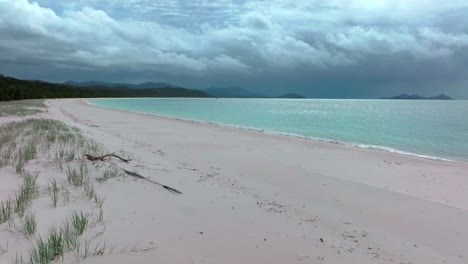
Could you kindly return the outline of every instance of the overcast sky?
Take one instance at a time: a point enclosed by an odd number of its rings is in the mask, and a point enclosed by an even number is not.
[[[221,0],[62,0],[0,0],[0,73],[26,79],[39,79],[57,82],[70,80],[81,81],[95,80],[113,82],[131,82],[162,81],[193,88],[216,86],[239,86],[267,94],[277,94],[292,92],[321,97],[370,98],[404,93],[418,93],[424,95],[445,93],[454,97],[468,99],[468,0]]]

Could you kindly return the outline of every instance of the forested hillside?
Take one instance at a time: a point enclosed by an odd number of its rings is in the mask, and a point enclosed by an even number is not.
[[[29,81],[17,79],[0,75],[0,101],[31,99],[54,98],[82,98],[105,97],[208,97],[210,96],[201,91],[182,88],[161,88],[135,89],[124,87],[106,87],[100,86],[78,87],[61,84],[57,84],[39,81]]]

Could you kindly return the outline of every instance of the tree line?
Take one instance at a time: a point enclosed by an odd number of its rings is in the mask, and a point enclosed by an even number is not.
[[[31,99],[62,98],[85,98],[108,97],[208,97],[210,96],[201,91],[183,88],[160,88],[134,89],[126,87],[108,87],[100,86],[78,87],[61,84],[49,83],[47,82],[22,80],[10,77],[0,75],[0,101]]]

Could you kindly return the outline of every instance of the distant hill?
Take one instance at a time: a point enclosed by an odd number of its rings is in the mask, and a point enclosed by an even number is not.
[[[305,98],[305,97],[299,94],[291,93],[290,93],[277,97],[280,98],[286,98],[297,99],[301,99]]]
[[[444,94],[440,94],[440,95],[435,96],[427,98],[427,99],[434,100],[455,100],[455,99],[448,96]]]
[[[245,89],[238,87],[212,87],[202,90],[202,91],[214,97],[238,98],[265,98],[266,96],[252,92],[249,91]]]
[[[123,87],[91,86],[80,87],[62,84],[58,84],[39,81],[32,81],[22,80],[10,77],[0,76],[0,101],[49,98],[84,98],[107,97],[211,97],[202,91],[182,88],[146,88],[138,89]]]
[[[94,81],[82,82],[81,82],[68,81],[63,84],[67,85],[81,87],[97,86],[108,87],[123,87],[139,89],[152,88],[173,88],[178,87],[171,84],[162,82],[152,83],[154,82],[148,82],[139,84],[119,83],[111,83]]]
[[[410,95],[406,94],[402,94],[397,96],[391,97],[385,97],[380,99],[389,99],[408,100],[454,100],[454,99],[444,94],[441,94],[436,96],[430,97],[426,97],[414,94]]]

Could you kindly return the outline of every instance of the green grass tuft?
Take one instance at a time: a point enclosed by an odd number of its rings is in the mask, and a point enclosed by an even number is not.
[[[60,189],[55,179],[53,179],[49,184],[48,190],[49,196],[51,199],[53,206],[53,207],[57,207],[58,202],[60,197]]]
[[[56,228],[52,228],[49,233],[48,240],[49,255],[51,256],[51,259],[55,259],[57,257],[62,257],[63,259],[64,249],[63,234],[60,230]]]
[[[11,199],[7,199],[9,200],[3,201],[0,204],[0,224],[2,224],[9,221],[11,218],[14,211],[13,205],[14,203]]]
[[[95,194],[94,186],[88,180],[83,186],[83,190],[86,196],[89,200],[91,200],[95,197],[96,193]]]
[[[109,168],[107,169],[106,169],[101,177],[97,177],[96,180],[97,182],[101,183],[113,178],[119,177],[123,177],[124,175],[121,171],[116,168]]]
[[[87,216],[82,212],[78,213],[76,211],[72,213],[70,221],[74,229],[78,235],[82,235],[86,228],[87,228],[89,221]]]
[[[67,188],[63,185],[62,186],[62,200],[64,205],[67,205],[70,201],[70,194]]]
[[[34,215],[32,214],[26,214],[21,224],[20,230],[19,231],[24,234],[24,235],[29,237],[33,236],[36,232],[37,227],[37,223]]]
[[[66,173],[69,183],[76,187],[82,187],[86,181],[86,176],[85,171],[86,173],[85,165],[82,164],[80,167],[79,171],[74,168],[68,167]]]
[[[54,260],[56,259],[56,256],[53,256],[51,252],[51,248],[50,248],[48,239],[44,239],[40,237],[36,239],[35,243],[29,252],[29,259],[28,264],[49,264]]]
[[[19,193],[17,193],[15,201],[14,211],[21,217],[22,217],[34,198],[36,197],[37,193],[37,176],[33,176],[33,175],[27,172],[23,172],[23,184],[20,189]]]
[[[88,224],[88,217],[82,213],[74,212],[61,228],[53,227],[51,228],[45,237],[39,236],[36,240],[29,252],[29,262],[23,262],[23,258],[21,255],[17,255],[14,263],[43,264],[49,264],[63,258],[65,253],[69,251],[79,251],[80,246],[79,237],[85,230]]]
[[[61,232],[63,235],[63,239],[64,247],[68,250],[72,250],[78,247],[79,247],[79,241],[78,237],[79,237],[77,233],[69,221],[66,221],[64,225],[61,228]]]

